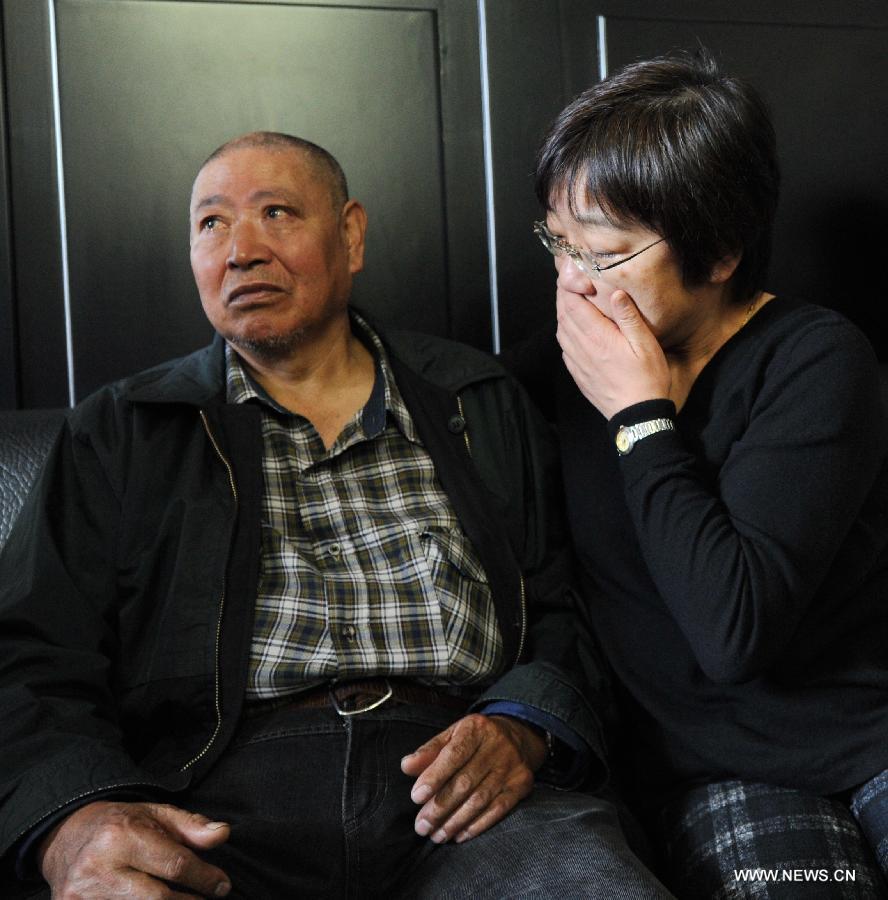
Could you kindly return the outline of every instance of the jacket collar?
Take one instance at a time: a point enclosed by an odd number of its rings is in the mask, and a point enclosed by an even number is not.
[[[187,356],[165,363],[134,376],[124,382],[124,396],[133,403],[184,403],[202,406],[212,403],[225,403],[225,341],[216,333],[211,344]]]
[[[389,355],[429,382],[452,393],[458,393],[468,386],[492,379],[501,379],[507,376],[501,364],[491,355],[469,346],[436,336],[408,331],[381,331],[377,330]]]
[[[379,336],[388,353],[424,379],[450,392],[457,393],[471,384],[504,377],[504,370],[490,355],[465,345],[434,336],[403,331],[387,331],[378,327],[366,313],[360,312]],[[135,403],[183,403],[203,406],[213,403],[225,403],[226,386],[225,375],[225,342],[217,333],[210,345],[189,355],[160,365],[125,380],[122,386],[125,398]]]

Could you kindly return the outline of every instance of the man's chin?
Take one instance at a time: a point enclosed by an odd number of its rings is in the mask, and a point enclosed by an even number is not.
[[[248,335],[233,333],[222,333],[222,337],[236,349],[267,362],[276,362],[290,357],[298,348],[305,334],[304,329],[298,329],[284,334],[260,335]]]

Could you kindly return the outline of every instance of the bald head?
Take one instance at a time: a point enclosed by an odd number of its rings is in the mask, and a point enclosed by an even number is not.
[[[284,133],[267,131],[255,131],[231,139],[213,151],[202,164],[197,174],[209,163],[231,152],[243,149],[261,148],[274,152],[298,154],[301,161],[308,162],[319,180],[325,184],[329,192],[333,208],[338,211],[348,201],[348,189],[346,177],[339,163],[328,151],[316,144],[298,137]]]

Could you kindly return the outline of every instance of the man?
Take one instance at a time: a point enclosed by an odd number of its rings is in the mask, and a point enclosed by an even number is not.
[[[550,473],[533,414],[511,382],[482,354],[435,338],[382,336],[348,306],[352,275],[362,268],[366,217],[333,157],[317,146],[290,136],[263,132],[238,137],[215,152],[199,171],[191,197],[191,262],[204,309],[219,336],[211,347],[101,390],[74,410],[0,560],[1,846],[24,880],[39,872],[58,896],[75,897],[512,896],[666,896],[625,845],[612,805],[587,796],[533,785],[536,771],[570,787],[601,767],[601,730],[588,698],[562,667],[572,664],[574,626],[545,510]]]

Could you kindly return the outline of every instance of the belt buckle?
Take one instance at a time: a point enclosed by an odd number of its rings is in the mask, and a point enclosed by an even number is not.
[[[362,714],[373,710],[381,706],[391,698],[393,694],[393,689],[388,678],[384,678],[387,689],[386,693],[381,697],[363,708],[352,710],[346,710],[341,707],[335,694],[336,684],[331,685],[328,692],[332,705],[339,716],[344,717],[349,717]]]

